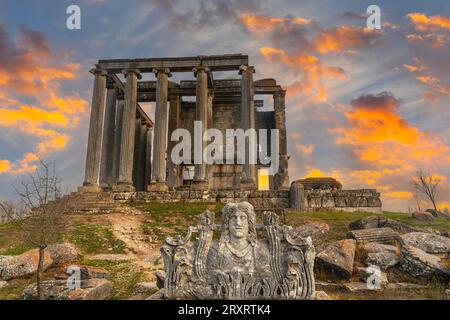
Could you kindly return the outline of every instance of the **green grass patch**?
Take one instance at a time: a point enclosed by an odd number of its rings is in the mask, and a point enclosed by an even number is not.
[[[372,290],[364,291],[364,293],[358,292],[346,292],[335,290],[327,290],[327,292],[333,299],[338,300],[444,300],[444,295],[445,287],[441,286],[434,285],[430,285],[429,287],[422,289],[402,289],[390,290],[386,289],[380,290]]]
[[[73,243],[82,250],[84,254],[113,253],[118,254],[126,252],[126,246],[123,241],[114,237],[111,225],[79,224],[74,228],[69,236],[69,241]]]
[[[14,220],[0,225],[0,255],[14,255],[23,253],[29,250],[33,247],[25,241],[22,227],[24,222],[21,220]]]
[[[92,260],[83,260],[82,263],[90,266],[101,267],[105,269],[109,272],[109,279],[112,283],[113,288],[111,298],[113,300],[121,300],[130,298],[133,294],[133,291],[136,284],[144,280],[144,272],[140,268],[135,266],[127,261],[114,261]]]
[[[19,300],[21,296],[21,294],[26,287],[34,282],[31,278],[29,279],[25,279],[21,278],[23,279],[14,279],[10,281],[6,287],[0,288],[0,300]]]
[[[13,280],[8,281],[8,285],[0,289],[0,300],[21,300],[21,295],[24,289],[28,286],[32,284],[36,283],[36,276],[34,275],[28,277],[12,279]],[[53,279],[53,275],[54,269],[49,269],[42,273],[43,280],[48,280]]]
[[[164,240],[168,236],[183,235],[186,234],[188,226],[199,224],[199,215],[206,210],[208,210],[216,212],[216,223],[220,216],[220,212],[223,207],[223,204],[197,202],[161,203],[152,202],[150,203],[134,203],[130,205],[146,213],[147,214],[142,225],[143,233],[152,237],[153,240],[160,241]]]
[[[384,212],[382,216],[395,220],[417,227],[422,228],[430,228],[441,231],[450,231],[450,221],[443,218],[437,218],[432,221],[422,221],[415,219],[411,216],[409,214],[397,212]]]
[[[392,212],[374,213],[360,212],[328,211],[300,213],[291,211],[286,214],[286,224],[296,226],[313,221],[319,221],[327,223],[330,228],[329,234],[328,236],[329,240],[336,240],[345,239],[349,229],[348,225],[354,221],[364,217],[376,215],[399,221],[420,228],[432,228],[441,231],[450,230],[450,221],[440,218],[438,218],[432,221],[422,221],[414,219],[408,213]]]
[[[28,251],[32,249],[36,248],[36,246],[34,246],[30,243],[26,242],[23,242],[16,245],[14,244],[9,245],[8,247],[1,251],[0,252],[1,255],[19,255]]]

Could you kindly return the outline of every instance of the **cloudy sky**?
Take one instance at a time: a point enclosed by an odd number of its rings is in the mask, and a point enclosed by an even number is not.
[[[89,71],[98,59],[205,55],[231,53],[247,53],[256,69],[255,78],[275,78],[287,91],[287,122],[291,180],[309,176],[334,176],[347,188],[375,188],[381,191],[384,209],[408,211],[408,206],[414,207],[412,179],[416,171],[421,169],[440,177],[439,207],[450,207],[450,1],[300,1],[241,1],[231,0],[201,1],[150,0],[18,1],[0,0],[0,198],[15,198],[11,185],[26,179],[26,174],[35,169],[37,157],[54,161],[67,189],[72,190],[82,183],[88,130],[91,93],[93,78]],[[366,29],[366,9],[371,3],[381,7],[382,30]],[[66,29],[67,7],[73,3],[81,7],[81,30]],[[153,119],[153,105],[146,105],[146,109]]]

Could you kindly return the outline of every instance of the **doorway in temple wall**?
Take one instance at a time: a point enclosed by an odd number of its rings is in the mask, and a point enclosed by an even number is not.
[[[258,171],[258,190],[262,191],[266,191],[270,189],[269,174],[269,169],[265,168],[259,168]]]

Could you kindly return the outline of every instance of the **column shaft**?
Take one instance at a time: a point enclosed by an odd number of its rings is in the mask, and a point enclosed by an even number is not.
[[[135,121],[135,134],[133,158],[133,183],[137,191],[140,191],[139,179],[138,174],[140,161],[139,156],[139,149],[141,142],[142,144],[141,137],[141,120],[139,115],[137,115],[137,117]]]
[[[114,134],[115,126],[116,108],[117,90],[114,85],[114,82],[110,79],[108,79],[107,84],[106,102],[103,134],[102,145],[101,162],[100,175],[100,187],[107,187],[111,185],[113,181],[113,162],[114,156],[113,152],[114,146]]]
[[[128,191],[133,191],[132,183],[133,184],[132,178],[135,135],[136,104],[137,102],[137,81],[140,74],[138,70],[134,69],[129,69],[124,71],[126,76],[125,99],[125,105],[123,115],[123,120],[122,127],[119,172],[119,179],[118,184],[128,186]]]
[[[197,79],[196,86],[196,121],[201,121],[202,125],[202,130],[200,139],[202,139],[202,153],[206,146],[206,142],[202,138],[204,133],[208,126],[208,75],[207,73],[208,69],[203,67],[199,67],[194,70]],[[203,160],[200,164],[196,164],[195,167],[194,180],[205,181],[207,177],[206,176],[206,165]]]
[[[168,78],[170,73],[169,70],[161,69],[163,70],[154,70],[157,77],[156,96],[156,102],[154,132],[154,142],[152,170],[152,182],[166,182],[166,174],[165,165],[167,142],[167,116]]]
[[[214,96],[213,92],[208,92],[207,122],[207,129],[213,128],[214,127],[213,120],[213,104]],[[207,178],[210,183],[211,187],[215,186],[214,185],[213,181],[214,177],[213,176],[213,172],[214,164],[208,164],[206,170],[206,172]],[[212,143],[217,144],[217,140]]]
[[[241,112],[241,119],[242,127],[245,131],[249,129],[255,129],[254,99],[253,78],[254,68],[250,66],[241,66],[240,71],[242,76],[241,83],[241,88],[242,92],[241,95],[242,99]],[[250,163],[250,149],[256,150],[257,145],[250,145],[250,139],[246,139],[245,148],[245,161],[243,167],[243,171],[245,178],[244,183],[253,184],[257,181],[256,168],[255,164]]]
[[[290,187],[289,183],[288,164],[287,145],[286,123],[285,106],[285,91],[279,91],[274,94],[275,124],[275,128],[279,130],[279,170],[276,174],[274,178],[274,187],[277,189],[287,189]],[[272,157],[275,155],[271,155]]]
[[[152,131],[153,127],[147,127],[146,134],[147,134],[146,139],[146,152],[145,173],[145,186],[149,185],[151,181],[151,171],[152,163],[151,159],[152,155],[152,137],[153,139]]]
[[[105,70],[97,69],[90,70],[95,76],[92,100],[91,108],[90,123],[86,158],[84,186],[98,187],[98,183],[100,167],[101,151],[101,142],[103,126],[103,120],[105,105],[105,98],[106,74]]]
[[[146,124],[141,123],[140,126],[140,135],[138,153],[137,169],[136,173],[137,175],[136,179],[137,177],[136,183],[137,181],[137,187],[139,191],[143,191],[145,188],[145,181],[146,159],[146,149],[147,145],[146,141],[147,137],[147,128]]]
[[[178,171],[178,167],[173,164],[171,156],[172,149],[176,143],[170,140],[172,132],[180,127],[180,116],[181,100],[179,96],[169,96],[169,127],[168,134],[169,134],[168,138],[167,161],[168,175],[167,182],[168,186],[173,188],[178,187],[179,178],[178,180],[179,173]]]
[[[117,100],[116,120],[115,124],[114,139],[114,149],[113,170],[112,168],[113,174],[113,183],[117,183],[119,178],[120,156],[122,127],[123,121],[124,101],[123,97]]]

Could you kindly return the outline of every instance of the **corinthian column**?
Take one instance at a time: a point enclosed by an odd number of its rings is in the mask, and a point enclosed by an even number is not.
[[[137,163],[138,165],[136,173],[137,182],[137,186],[139,191],[143,191],[146,189],[145,180],[146,153],[147,141],[146,142],[147,136],[147,125],[141,123],[140,126],[140,137],[139,139],[140,143],[138,147],[138,156]]]
[[[169,98],[169,127],[168,132],[169,136],[168,138],[167,161],[167,166],[168,172],[167,183],[170,188],[174,188],[178,187],[179,181],[179,167],[173,163],[171,156],[172,149],[177,144],[170,139],[172,132],[180,127],[180,116],[181,100],[180,96],[176,95],[170,95]]]
[[[240,67],[240,74],[242,75],[241,84],[241,97],[242,101],[241,106],[241,118],[242,128],[245,132],[249,129],[255,129],[254,99],[253,79],[254,67],[250,66],[243,66]],[[241,182],[241,187],[244,189],[256,189],[256,168],[254,163],[250,163],[250,159],[255,162],[256,159],[251,159],[250,155],[250,151],[255,152],[252,154],[256,155],[256,139],[245,138],[245,159],[243,167],[243,176]]]
[[[114,136],[114,148],[113,171],[113,183],[117,183],[119,178],[120,157],[121,139],[123,119],[124,101],[123,96],[118,96],[117,104],[116,117]]]
[[[144,185],[146,186],[150,184],[151,180],[151,168],[152,164],[151,160],[152,154],[152,142],[153,134],[152,136],[153,127],[148,126],[146,132],[146,153],[145,158],[146,156],[145,169],[145,181]]]
[[[102,144],[101,163],[100,174],[100,186],[103,188],[110,187],[113,181],[113,177],[114,141],[115,119],[116,115],[116,111],[117,89],[112,79],[108,78],[106,85],[107,90],[106,97],[106,105],[105,114],[103,135]]]
[[[166,165],[167,133],[167,114],[168,110],[167,106],[168,90],[168,79],[171,75],[169,69],[155,69],[153,71],[157,77],[156,94],[156,104],[155,113],[154,134],[153,153],[152,174],[152,181],[148,188],[149,191],[167,191],[168,189],[166,182]]]
[[[139,70],[135,69],[127,69],[123,71],[126,77],[125,96],[125,106],[123,112],[120,153],[119,170],[119,177],[118,182],[114,189],[118,191],[123,191],[134,192],[135,190],[133,183],[133,163],[135,134],[136,114],[137,94],[137,80],[141,78]]]
[[[103,120],[105,105],[105,94],[106,78],[107,74],[105,70],[96,68],[89,71],[95,75],[91,109],[89,133],[87,148],[85,170],[85,178],[83,184],[83,186],[78,190],[86,192],[92,191],[96,192],[100,191],[98,181],[99,177],[101,154],[101,144],[103,125]]]
[[[202,125],[201,131],[197,136],[194,132],[194,138],[201,139],[201,141],[194,141],[194,145],[198,148],[194,147],[194,151],[202,153],[200,158],[196,161],[201,160],[195,166],[194,178],[192,188],[204,190],[209,188],[206,173],[206,164],[203,158],[203,152],[206,146],[206,143],[203,139],[204,132],[208,127],[208,75],[209,69],[202,66],[199,66],[193,70],[194,74],[197,79],[196,86],[196,113],[195,120],[200,121]]]
[[[287,154],[287,142],[286,127],[285,104],[285,90],[274,92],[273,99],[274,99],[275,121],[275,129],[279,129],[279,170],[276,174],[274,179],[275,189],[289,189],[288,161],[289,157]],[[275,155],[271,155],[272,157]]]

